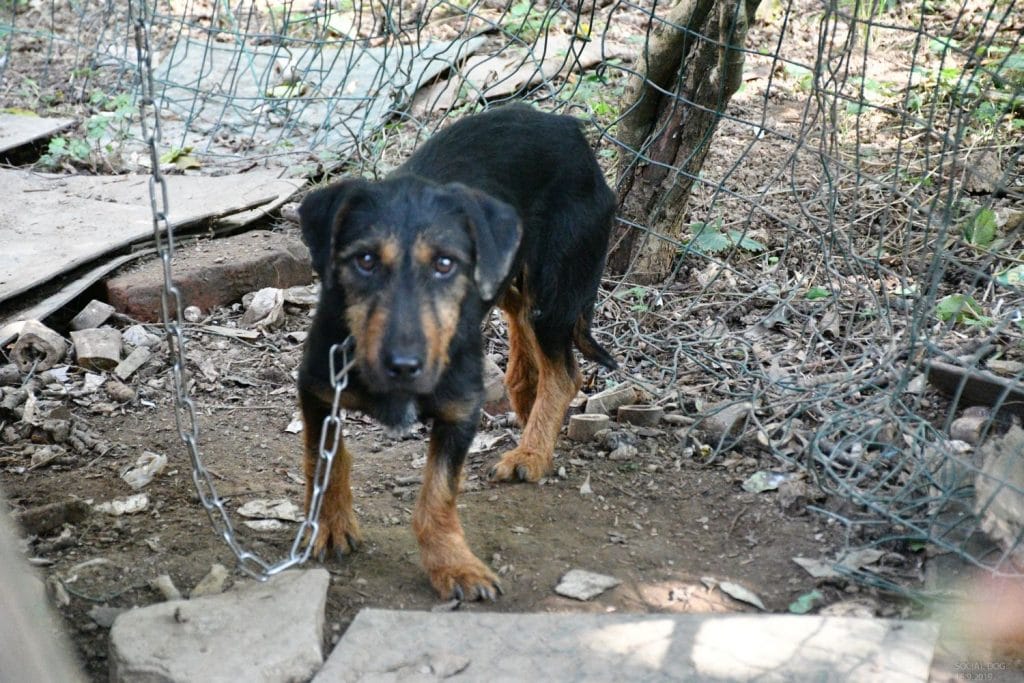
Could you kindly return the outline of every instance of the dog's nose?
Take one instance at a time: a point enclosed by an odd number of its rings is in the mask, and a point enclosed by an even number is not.
[[[422,363],[420,359],[414,356],[391,353],[385,357],[385,363],[386,369],[390,377],[400,379],[410,379],[418,376],[422,370]]]

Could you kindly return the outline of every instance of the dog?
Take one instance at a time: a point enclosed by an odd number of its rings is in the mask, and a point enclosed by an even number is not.
[[[352,178],[312,191],[298,208],[302,234],[321,282],[320,299],[306,341],[298,379],[298,393],[305,429],[304,467],[308,516],[324,421],[334,399],[328,363],[332,345],[354,338],[354,363],[341,398],[342,407],[361,411],[398,432],[420,420],[431,423],[427,460],[412,523],[429,581],[442,599],[495,599],[502,590],[495,574],[469,548],[455,507],[462,465],[478,427],[483,399],[483,323],[496,305],[508,320],[510,353],[505,378],[510,401],[523,426],[521,440],[490,471],[491,481],[537,481],[552,469],[553,450],[569,404],[582,384],[573,349],[611,370],[617,362],[591,335],[593,311],[617,203],[575,118],[542,113],[524,105],[508,105],[458,121],[431,137],[401,166],[379,183]],[[361,538],[350,491],[350,455],[343,442],[338,445],[322,500],[313,552],[356,550]]]

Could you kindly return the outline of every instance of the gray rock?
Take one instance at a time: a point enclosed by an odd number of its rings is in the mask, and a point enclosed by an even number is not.
[[[229,576],[228,570],[222,565],[216,563],[211,566],[210,571],[200,580],[190,593],[190,597],[195,598],[219,594],[224,590],[226,582]]]
[[[585,409],[585,413],[614,414],[619,406],[637,402],[641,397],[641,393],[633,384],[625,383],[602,391],[589,397]]]
[[[631,460],[637,456],[638,450],[635,446],[627,444],[622,444],[609,453],[608,459],[618,461]]]
[[[727,437],[736,437],[739,431],[744,427],[749,416],[753,411],[754,407],[752,403],[744,401],[736,403],[723,402],[707,408],[704,413],[704,419],[701,426],[709,443],[715,444]]]
[[[71,330],[80,330],[93,328],[97,328],[107,321],[114,311],[114,307],[104,302],[96,300],[92,300],[68,323]]]
[[[323,569],[285,572],[264,583],[247,583],[241,588],[218,595],[183,601],[170,601],[126,612],[117,617],[110,634],[110,681],[116,683],[130,681],[177,682],[227,680],[253,682],[307,681],[322,663],[321,644],[329,573]]]
[[[973,409],[953,421],[950,426],[949,434],[952,439],[965,442],[973,446],[981,444],[983,434],[991,421],[991,413],[986,409],[982,408],[981,412]]]
[[[975,511],[980,519],[982,529],[992,538],[1001,544],[1017,563],[1024,561],[1024,550],[1019,541],[1024,530],[1024,496],[1020,492],[1024,486],[1024,461],[1020,456],[1024,449],[1024,430],[1014,425],[1002,437],[989,440],[981,449],[985,461],[981,470],[975,477]]]
[[[572,569],[564,575],[555,589],[557,594],[583,601],[589,600],[611,588],[619,585],[620,581],[613,577],[578,569]]]
[[[126,608],[112,607],[105,605],[94,605],[88,612],[88,616],[99,626],[105,628],[110,628],[118,616],[126,611]]]
[[[122,338],[124,343],[134,348],[149,347],[159,344],[162,338],[161,336],[152,333],[144,326],[140,324],[136,324],[129,327],[122,332]]]

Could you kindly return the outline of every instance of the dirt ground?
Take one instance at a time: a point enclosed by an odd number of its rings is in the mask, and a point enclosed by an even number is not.
[[[712,582],[733,581],[756,593],[769,611],[785,611],[792,600],[816,587],[824,593],[822,605],[863,597],[869,612],[894,614],[900,609],[845,582],[818,583],[792,561],[792,557],[834,557],[842,542],[834,527],[794,506],[787,513],[774,493],[747,493],[739,485],[755,470],[773,466],[739,454],[707,464],[665,424],[657,429],[616,428],[603,443],[578,445],[562,437],[556,455],[556,473],[539,485],[489,485],[485,471],[517,436],[517,428],[487,425],[480,433],[500,440],[492,449],[469,456],[459,509],[473,550],[500,573],[506,594],[494,604],[465,604],[460,609],[510,611],[750,611],[756,608],[724,596]],[[99,681],[107,676],[107,609],[147,605],[164,599],[150,583],[164,573],[187,595],[216,562],[232,568],[235,560],[199,506],[186,450],[179,439],[171,406],[170,376],[165,355],[146,366],[132,385],[136,396],[118,404],[102,393],[80,394],[82,372],[73,370],[67,386],[77,395],[67,404],[77,423],[97,436],[106,452],[94,458],[69,457],[32,470],[13,446],[3,447],[0,480],[15,513],[74,497],[98,504],[134,493],[119,475],[146,450],[169,457],[165,471],[143,489],[150,499],[146,511],[118,516],[93,512],[80,521],[28,538],[28,556],[62,587],[67,600],[60,610],[91,676]],[[300,356],[300,345],[288,339],[308,325],[307,309],[295,307],[282,328],[254,344],[203,332],[204,324],[231,324],[239,315],[225,310],[189,329],[189,358],[197,361],[192,389],[198,406],[202,455],[220,494],[233,512],[248,501],[285,498],[301,505],[300,436],[285,431],[297,411],[292,376]],[[409,523],[425,452],[424,429],[396,442],[358,415],[349,415],[345,424],[353,453],[355,505],[367,540],[360,552],[324,563],[333,576],[326,616],[335,641],[362,606],[431,610],[440,603],[418,565],[418,553]],[[552,591],[561,575],[576,567],[618,577],[622,585],[587,604],[561,597]],[[298,524],[269,532],[254,532],[233,517],[243,543],[272,563],[286,554]],[[608,458],[612,440],[636,444],[636,455],[622,461]]]
[[[849,511],[849,503],[824,497],[803,474],[751,438],[716,454],[690,427],[697,412],[712,400],[767,395],[758,415],[788,435],[808,428],[795,408],[762,389],[788,370],[793,378],[849,372],[883,340],[901,337],[913,321],[896,313],[878,318],[861,315],[884,291],[911,290],[922,236],[895,219],[881,238],[870,221],[870,202],[817,206],[828,190],[870,193],[847,175],[839,189],[824,185],[815,152],[821,133],[805,111],[809,88],[804,72],[787,70],[769,54],[778,47],[795,63],[813,64],[819,40],[817,20],[794,11],[784,37],[779,35],[781,4],[764,3],[771,11],[752,31],[745,89],[734,97],[704,168],[707,180],[691,198],[690,218],[711,223],[720,214],[764,244],[767,251],[688,260],[674,282],[625,296],[604,291],[596,318],[598,338],[607,342],[625,369],[610,375],[585,365],[589,394],[636,376],[645,380],[672,419],[651,429],[615,425],[601,440],[581,445],[560,437],[553,475],[538,485],[490,485],[485,472],[520,435],[508,415],[489,415],[480,429],[490,446],[470,455],[458,505],[472,550],[499,573],[506,594],[494,603],[463,603],[463,610],[641,612],[757,611],[758,607],[726,595],[720,584],[731,581],[754,593],[770,612],[786,612],[794,601],[818,590],[812,609],[819,613],[907,617],[912,607],[890,594],[841,578],[815,579],[792,558],[834,559],[858,540],[832,516],[808,512],[808,506]],[[107,680],[108,628],[117,611],[166,599],[152,582],[165,574],[186,597],[216,563],[232,568],[236,559],[212,528],[194,490],[190,460],[177,432],[166,347],[156,346],[153,360],[115,391],[77,367],[29,383],[43,411],[56,410],[85,437],[80,447],[38,457],[49,437],[44,427],[26,430],[0,405],[0,485],[17,517],[54,503],[58,508],[27,530],[23,550],[44,576],[91,679]],[[288,304],[283,325],[252,340],[214,332],[210,326],[236,327],[242,314],[238,304],[187,325],[189,392],[196,400],[202,457],[244,545],[272,563],[286,556],[299,524],[285,520],[277,530],[256,531],[235,513],[246,502],[283,500],[302,503],[301,435],[287,430],[297,415],[294,377],[311,309]],[[323,563],[333,576],[327,604],[328,647],[338,640],[360,608],[444,609],[421,571],[410,521],[426,450],[425,428],[397,442],[359,415],[349,414],[344,425],[354,459],[354,498],[366,542],[359,552]],[[146,451],[168,457],[166,469],[142,489],[149,503],[141,512],[114,516],[90,507],[136,494],[120,476]],[[857,118],[859,127],[834,144],[856,155],[870,141],[879,166],[904,157],[881,110]],[[872,572],[897,585],[920,585],[924,552],[892,542],[871,561]],[[573,567],[615,576],[622,584],[587,603],[558,596],[553,590],[560,576]],[[907,277],[896,284],[840,269],[877,250],[907,261],[893,270]],[[589,106],[609,123],[615,116],[596,107],[625,93],[622,75],[608,83],[590,83]],[[852,247],[827,261],[816,229],[841,222]],[[777,473],[790,482],[782,491],[747,492],[742,484],[757,472]],[[809,285],[826,281],[839,295],[830,311],[803,296]],[[49,53],[35,44],[11,74],[32,74]],[[505,345],[498,322],[488,327],[491,354],[503,367]],[[783,299],[796,323],[762,326]],[[890,56],[906,53],[907,35],[881,36]],[[596,144],[612,177],[616,148],[607,138]],[[949,404],[930,391],[931,418],[939,425]],[[13,86],[0,91],[4,104],[24,104]],[[835,405],[823,402],[814,419],[830,418]],[[397,162],[398,151],[388,150],[378,172]],[[46,66],[53,82],[70,63]],[[628,31],[641,35],[646,24],[623,22]],[[66,319],[86,302],[81,299],[61,315]],[[114,326],[124,330],[135,321],[117,319]],[[872,59],[871,68],[881,68],[892,60]],[[912,192],[931,192],[922,181]]]

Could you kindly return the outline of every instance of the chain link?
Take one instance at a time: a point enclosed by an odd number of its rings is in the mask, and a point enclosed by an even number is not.
[[[323,422],[308,514],[298,530],[287,557],[272,565],[240,544],[223,501],[217,493],[210,473],[204,466],[199,448],[199,426],[194,403],[188,394],[185,340],[181,296],[172,278],[172,262],[174,251],[174,234],[169,219],[168,187],[160,168],[158,145],[161,139],[160,118],[155,96],[152,63],[146,16],[135,16],[139,7],[145,13],[146,2],[131,2],[130,8],[133,18],[140,84],[139,110],[143,139],[148,148],[151,166],[149,191],[153,220],[154,239],[163,267],[164,278],[161,305],[165,334],[173,370],[175,421],[179,436],[186,447],[191,461],[192,477],[197,493],[214,529],[236,556],[239,569],[253,578],[263,580],[308,560],[319,528],[318,520],[333,461],[341,442],[341,396],[348,383],[348,374],[354,362],[352,337],[331,347],[329,360],[333,398],[330,412]]]

